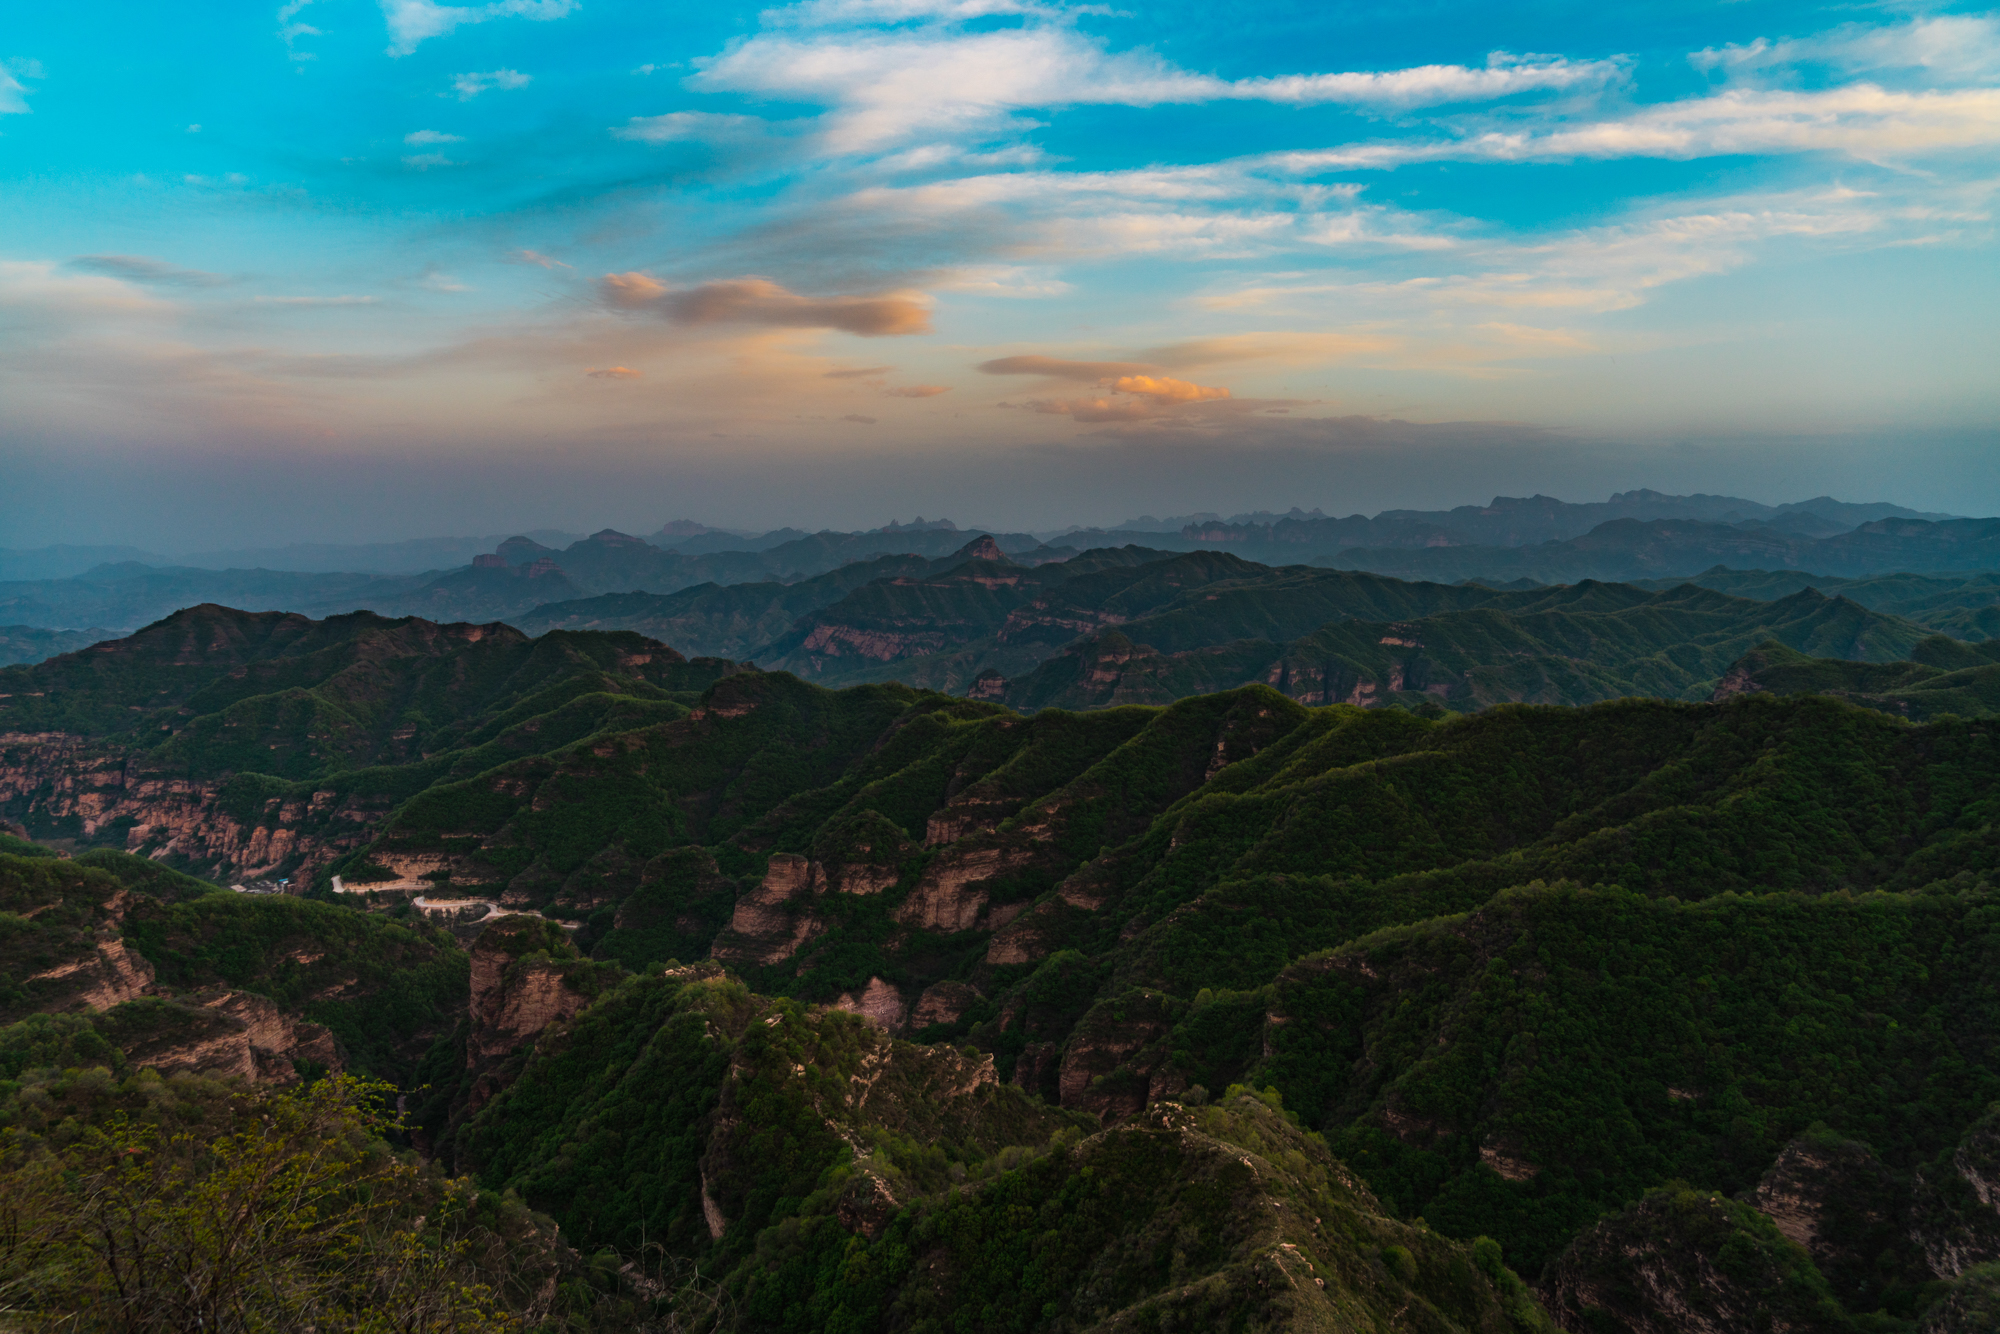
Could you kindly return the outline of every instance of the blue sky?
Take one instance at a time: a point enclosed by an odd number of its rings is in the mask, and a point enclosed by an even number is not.
[[[849,525],[921,511],[1040,527],[1176,509],[1447,504],[1539,489],[1581,500],[1635,484],[1791,499],[1826,491],[1965,512],[2000,511],[1994,187],[2000,172],[2000,17],[1977,7],[1765,4],[1058,5],[1008,0],[816,0],[769,8],[582,0],[292,0],[291,4],[16,8],[0,42],[0,452],[38,498],[0,517],[0,546],[125,535],[211,546],[209,524],[267,541],[664,520]]]

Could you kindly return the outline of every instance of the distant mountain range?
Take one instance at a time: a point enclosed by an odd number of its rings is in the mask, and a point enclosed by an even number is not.
[[[355,556],[351,569],[211,568],[153,563],[128,549],[70,547],[0,553],[0,573],[58,569],[98,555],[127,555],[74,574],[0,580],[0,620],[21,628],[0,638],[0,661],[36,661],[74,645],[64,635],[112,634],[200,603],[328,616],[359,610],[445,622],[506,621],[538,633],[547,627],[621,625],[700,651],[787,664],[816,679],[876,679],[885,663],[940,688],[965,688],[980,671],[1016,679],[1077,635],[1142,614],[1134,607],[1085,612],[1070,603],[1035,637],[1002,624],[1018,610],[1009,599],[1119,565],[1206,552],[1238,564],[1181,566],[1233,579],[1290,567],[1365,571],[1428,584],[1476,583],[1513,590],[1590,581],[1641,583],[1657,594],[1693,578],[1720,592],[1772,601],[1809,586],[1946,633],[1978,641],[2000,633],[2000,583],[1969,574],[2000,569],[2000,519],[1959,519],[1823,497],[1776,507],[1731,497],[1630,491],[1596,504],[1498,497],[1488,506],[1330,518],[1314,510],[1189,519],[1178,531],[1077,530],[1050,545],[1031,532],[977,534],[924,518],[859,533],[778,531],[753,536],[679,519],[644,538],[607,529],[580,539],[550,530],[498,539],[447,538],[371,547],[320,546],[208,554],[312,564]],[[974,612],[931,586],[982,540],[1017,571],[997,583],[986,573],[973,580],[988,611]],[[454,567],[381,574],[359,562],[390,566],[435,556],[465,562]],[[865,590],[879,580],[917,581],[923,594]],[[937,610],[902,605],[918,596],[952,603]],[[807,622],[842,599],[855,599],[828,620]],[[1306,625],[1270,642],[1289,642],[1318,628]]]

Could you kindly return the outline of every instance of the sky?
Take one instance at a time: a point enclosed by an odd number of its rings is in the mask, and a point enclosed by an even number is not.
[[[1036,530],[1191,510],[1445,506],[1537,491],[1583,501],[1637,485],[1783,501],[1825,493],[1967,514],[2000,514],[2000,279],[1993,216],[2000,165],[2000,11],[1947,5],[1732,3],[1045,3],[1041,0],[811,0],[773,7],[582,0],[323,0],[175,6],[14,6],[0,30],[0,476],[0,546],[123,541],[164,550],[556,527],[644,532],[680,516],[745,527],[862,527],[919,514]]]

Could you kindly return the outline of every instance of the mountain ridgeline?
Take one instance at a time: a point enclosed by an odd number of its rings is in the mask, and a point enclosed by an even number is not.
[[[364,609],[392,617],[547,624],[595,610],[554,611],[553,605],[624,593],[669,595],[704,585],[790,585],[885,556],[938,561],[958,553],[978,531],[921,521],[855,533],[782,529],[751,538],[680,520],[644,538],[607,529],[581,539],[542,531],[554,545],[517,535],[457,568],[426,568],[424,561],[462,561],[478,540],[447,538],[344,548],[322,545],[195,554],[183,565],[128,548],[58,547],[0,554],[0,619],[49,634],[144,625],[184,607],[206,602],[327,617]],[[1686,578],[1712,566],[1810,572],[1818,579],[1851,580],[1909,571],[1950,574],[2000,567],[2000,519],[1957,519],[1881,503],[1851,504],[1824,497],[1777,507],[1720,495],[1673,496],[1641,490],[1582,505],[1536,495],[1441,511],[1395,511],[1338,518],[1300,512],[1133,522],[1116,528],[992,534],[993,543],[1017,564],[1037,565],[1096,549],[1136,546],[1159,553],[1220,550],[1261,565],[1363,570],[1418,580],[1563,583]],[[62,649],[45,634],[0,634],[0,661],[33,661]],[[752,623],[798,601],[769,588],[762,608],[738,608]],[[1968,612],[1993,605],[1990,598],[1965,602]]]

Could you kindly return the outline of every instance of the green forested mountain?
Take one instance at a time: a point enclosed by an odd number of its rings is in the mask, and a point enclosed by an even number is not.
[[[1703,698],[1735,657],[1767,638],[1821,655],[1876,661],[1901,658],[1923,635],[1914,624],[1802,588],[1778,600],[1717,596],[1686,585],[1655,591],[1597,583],[1517,589],[1411,582],[1360,572],[1261,566],[1217,550],[1175,554],[1130,547],[1095,550],[1058,565],[1016,566],[995,549],[922,567],[889,559],[797,584],[705,587],[662,598],[632,594],[540,608],[528,625],[637,630],[698,651],[733,655],[829,685],[889,680],[1003,700],[1017,707],[1094,707],[1113,702],[1154,703],[1261,680],[1307,702],[1384,702],[1401,694],[1465,710],[1496,702],[1580,703],[1634,693]]]
[[[1512,593],[1406,584],[1476,605],[1394,620],[1336,619],[1287,643],[1265,637],[1222,638],[1242,630],[1294,628],[1320,609],[1292,618],[1257,585],[1215,593],[1074,644],[1027,675],[996,688],[996,696],[1017,707],[1093,707],[1116,703],[1155,703],[1261,679],[1302,702],[1371,704],[1400,699],[1468,710],[1505,702],[1583,703],[1629,695],[1704,699],[1733,661],[1758,642],[1773,640],[1830,656],[1877,661],[1905,656],[1924,635],[1918,627],[1806,589],[1777,603],[1752,602],[1686,586],[1651,595],[1625,585],[1588,584]],[[1348,575],[1347,585],[1372,578]]]
[[[1051,637],[1079,609],[1108,606],[1191,662],[1204,640],[1323,617],[1278,679],[1142,705],[1100,695],[1033,713],[889,682],[842,688],[675,653],[641,635],[190,611],[126,642],[8,673],[5,814],[81,847],[109,841],[205,869],[190,847],[312,887],[308,897],[219,893],[131,855],[0,848],[0,1126],[47,1066],[102,1064],[121,1082],[149,1067],[267,1081],[344,1068],[390,1079],[406,1099],[410,1147],[549,1216],[586,1263],[547,1252],[571,1315],[632,1302],[756,1330],[1007,1328],[1644,1329],[1660,1310],[1784,1313],[1799,1328],[1965,1332],[1992,1305],[1982,1264],[2000,1261],[2000,1050],[1996,724],[1960,708],[1865,709],[1800,687],[1896,690],[1982,671],[1987,651],[1810,591],[1763,603],[1689,587],[1490,590],[1139,553],[1066,572],[983,559],[858,587]],[[1468,713],[1319,703],[1304,668],[1336,655],[1410,679],[1418,656],[1494,692],[1488,664],[1604,663],[1576,689],[1652,691],[1578,708],[1497,703]],[[1672,701],[1713,674],[1725,677],[1719,702]]]
[[[1892,574],[1863,578],[1846,578],[1792,570],[1735,570],[1717,566],[1685,581],[1638,580],[1635,585],[1660,591],[1684,581],[1741,597],[1775,601],[1809,587],[1829,596],[1840,596],[1876,611],[1899,616],[1958,640],[1981,642],[2000,637],[2000,574],[1985,572],[1957,575]]]
[[[1751,691],[1830,696],[1902,717],[1925,719],[1946,714],[1978,718],[2000,713],[2000,642],[1968,644],[1939,635],[1924,639],[1911,650],[1908,660],[1882,663],[1813,657],[1777,642],[1759,645],[1734,666],[1718,688],[1723,695]]]
[[[2000,1014],[1987,1007],[1996,751],[1986,723],[1908,724],[1820,699],[1750,695],[1712,706],[1631,701],[1578,710],[1505,708],[1437,724],[1400,712],[1302,708],[1261,687],[1192,699],[1167,708],[1019,716],[885,686],[826,693],[776,675],[719,682],[695,717],[563,759],[529,761],[412,803],[360,860],[440,859],[456,892],[495,895],[584,923],[575,948],[628,964],[713,953],[757,993],[860,1008],[888,1027],[990,1053],[997,1079],[1107,1123],[1234,1084],[1266,1087],[1366,1183],[1384,1211],[1466,1240],[1489,1235],[1531,1276],[1601,1217],[1672,1181],[1730,1195],[1752,1191],[1781,1149],[1819,1123],[1862,1142],[1903,1182],[1950,1159],[1961,1134],[2000,1094]],[[457,1132],[456,1149],[580,1231],[637,1227],[588,1188],[574,1144],[652,1096],[614,1075],[633,1059],[562,1046],[530,1060],[514,1089]],[[1936,1276],[1904,1242],[1877,1279],[1842,1278],[1838,1301],[1914,1313]],[[823,1264],[809,1219],[841,1216],[838,1193],[803,1208],[795,1261],[744,1271],[745,1293]],[[705,1229],[698,1196],[665,1192],[652,1227]],[[596,1007],[592,1043],[642,1042],[659,1020],[623,1020]],[[655,1151],[714,1166],[714,1148]],[[984,1160],[947,1142],[942,1168]]]

